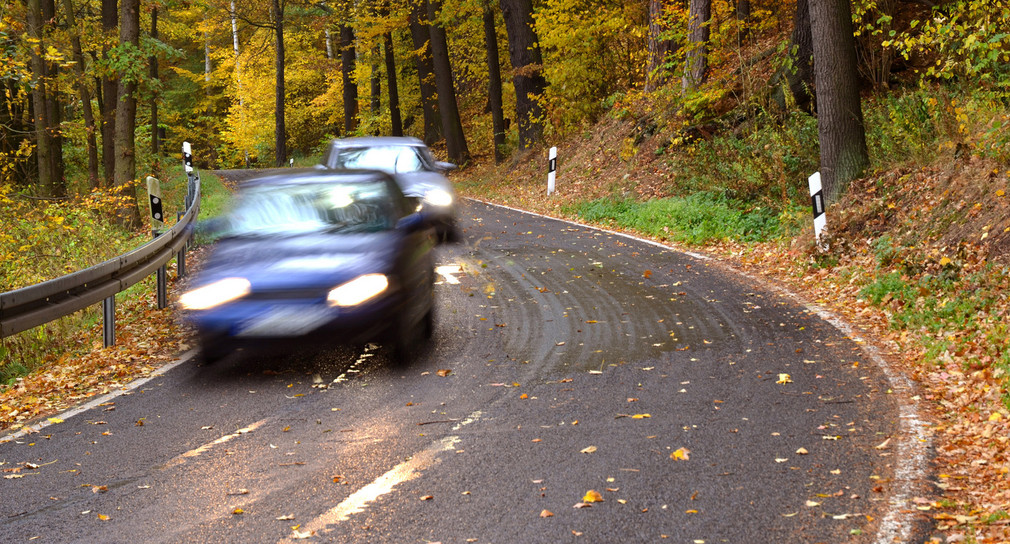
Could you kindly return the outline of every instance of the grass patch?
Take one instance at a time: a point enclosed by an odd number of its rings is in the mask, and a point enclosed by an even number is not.
[[[682,198],[654,199],[642,202],[628,199],[601,199],[575,204],[568,212],[573,213],[584,221],[607,224],[622,228],[635,230],[644,234],[688,244],[701,244],[717,240],[762,241],[776,237],[782,230],[778,215],[772,210],[765,208],[745,209],[742,203],[720,197],[711,193],[701,192]]]

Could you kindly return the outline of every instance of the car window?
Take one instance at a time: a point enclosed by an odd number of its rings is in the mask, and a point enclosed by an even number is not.
[[[383,146],[341,147],[333,149],[329,159],[328,167],[338,169],[375,169],[391,173],[406,173],[422,171],[427,169],[423,160],[414,146],[388,145]]]
[[[227,236],[287,235],[303,234],[315,232],[345,233],[377,232],[393,229],[400,214],[398,201],[385,181],[370,181],[357,183],[266,185],[244,190],[235,208],[230,215]]]

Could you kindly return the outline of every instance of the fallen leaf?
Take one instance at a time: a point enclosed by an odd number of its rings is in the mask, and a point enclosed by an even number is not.
[[[436,374],[441,377],[446,377],[451,374],[452,370],[450,369],[441,369],[437,370]]]
[[[593,453],[597,451],[597,447],[592,445],[580,450],[581,453],[585,453],[588,454]]]
[[[603,502],[603,498],[600,493],[599,493],[594,490],[588,490],[582,500],[584,503]]]
[[[801,447],[796,452],[797,454],[802,455],[807,455],[809,452],[805,448]]]
[[[314,531],[309,531],[301,532],[296,529],[292,532],[291,538],[296,539],[306,539],[310,538],[314,535]]]
[[[650,270],[646,270],[643,272],[643,276],[645,279],[649,279],[651,277],[652,273],[652,271]]]
[[[690,449],[689,451],[686,447],[681,447],[671,453],[670,458],[676,460],[689,460]]]
[[[554,514],[548,510],[545,509],[541,511],[540,516],[541,518],[545,518],[554,516]]]
[[[791,376],[787,373],[779,373],[778,376],[777,384],[785,384],[792,383],[792,381]]]
[[[647,413],[643,413],[645,414],[636,414],[631,416],[632,419],[638,419],[651,418],[651,415]]]
[[[97,516],[99,520],[104,521],[106,521],[110,519],[110,516],[102,514],[98,514]]]
[[[290,515],[285,515],[274,518],[277,520],[287,521],[288,520],[294,520],[295,518],[296,517],[292,514],[288,514]]]
[[[421,497],[420,496],[420,500],[425,501],[433,500],[434,497],[431,495],[426,495]]]
[[[581,502],[574,505],[573,504],[573,508],[577,509],[588,508],[592,506],[593,505],[583,502]]]
[[[816,507],[820,505],[821,503],[815,501],[809,500],[808,499],[805,503],[807,507]]]
[[[1002,413],[998,412],[994,412],[989,416],[988,421],[991,422],[997,422],[1002,421],[1003,417]]]
[[[241,508],[237,508],[233,510],[232,514],[235,515],[240,515],[244,513],[244,510]]]
[[[883,442],[874,447],[876,448],[875,449],[881,450],[885,449],[889,446],[890,438],[888,438]]]

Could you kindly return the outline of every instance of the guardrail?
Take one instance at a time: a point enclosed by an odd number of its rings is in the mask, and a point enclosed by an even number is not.
[[[0,294],[0,339],[39,326],[102,301],[104,318],[103,335],[106,348],[115,344],[115,295],[154,273],[158,275],[158,308],[167,307],[166,284],[166,265],[173,257],[177,257],[179,277],[185,276],[185,251],[199,212],[200,194],[200,178],[198,173],[193,171],[188,142],[183,147],[188,182],[185,213],[172,227],[137,249],[86,269],[45,282]]]

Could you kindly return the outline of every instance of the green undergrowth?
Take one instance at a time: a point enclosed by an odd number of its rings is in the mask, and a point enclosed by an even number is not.
[[[29,199],[5,187],[0,187],[0,222],[6,226],[0,237],[0,293],[32,285],[90,267],[127,252],[149,241],[151,237],[149,225],[133,231],[122,228],[113,221],[115,206],[121,201],[107,191],[97,191],[65,200],[49,201]],[[54,361],[90,350],[94,342],[101,342],[101,337],[91,338],[88,332],[101,322],[101,305],[95,305],[74,314],[0,340],[0,391],[14,384],[16,380]],[[183,211],[187,180],[181,165],[161,172],[161,187],[168,227],[174,224],[177,211]],[[219,213],[230,193],[215,176],[202,175],[201,217]],[[117,295],[117,304],[121,307],[149,295],[154,287],[154,278],[148,278]],[[141,210],[146,221],[147,211],[145,205]]]
[[[576,204],[565,211],[572,213],[581,220],[633,230],[662,239],[691,244],[702,244],[713,241],[728,239],[739,241],[763,241],[778,236],[783,229],[779,214],[768,208],[756,208],[746,209],[743,203],[702,191],[682,198],[667,198],[644,201],[605,198]]]

